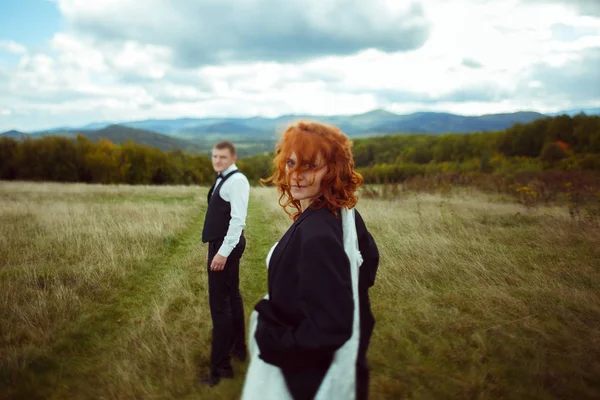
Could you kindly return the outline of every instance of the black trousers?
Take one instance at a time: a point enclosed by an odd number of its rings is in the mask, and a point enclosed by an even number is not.
[[[356,383],[357,387],[356,400],[367,400],[369,396],[369,367],[368,362],[366,358],[361,359],[357,360],[356,367]]]
[[[222,371],[232,371],[231,360],[231,353],[246,354],[245,327],[243,301],[239,289],[239,269],[240,261],[246,245],[246,239],[242,233],[239,242],[227,259],[224,270],[220,271],[210,271],[210,265],[224,240],[209,242],[207,263],[209,292],[209,302],[213,327],[212,332],[211,357],[211,374],[218,377]]]

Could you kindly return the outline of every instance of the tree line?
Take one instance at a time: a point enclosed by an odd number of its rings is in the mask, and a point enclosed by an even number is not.
[[[403,134],[355,139],[353,150],[357,169],[362,173],[367,183],[399,182],[418,175],[445,172],[471,172],[505,174],[525,171],[562,170],[583,170],[600,171],[600,117],[580,114],[573,117],[566,115],[545,118],[526,124],[516,124],[504,131],[492,132],[477,132],[468,134],[414,135]],[[18,141],[8,137],[0,137],[0,179],[98,183],[210,185],[214,176],[209,157],[185,153],[179,150],[164,152],[159,149],[130,142],[118,146],[105,138],[94,142],[79,134],[75,140],[56,136]],[[273,152],[240,158],[237,164],[253,184],[270,175]]]
[[[566,115],[544,118],[525,124],[518,123],[503,131],[493,132],[478,132],[467,134],[446,134],[437,136],[425,135],[394,135],[354,140],[354,156],[358,166],[369,166],[377,164],[403,162],[421,164],[449,162],[460,162],[470,159],[497,154],[507,157],[525,157],[534,158],[543,157],[545,152],[551,152],[557,145],[563,147],[565,154],[600,154],[600,116],[590,116],[580,114],[573,117]]]
[[[75,140],[58,136],[49,136],[38,139],[26,139],[19,141],[5,137],[0,137],[0,179],[7,180],[52,181],[65,182],[145,184],[206,184],[213,181],[214,174],[210,160],[206,155],[190,155],[177,150],[164,152],[156,148],[137,144],[131,141],[121,145],[116,145],[106,139],[99,139],[96,143],[79,134]]]
[[[566,115],[544,118],[525,124],[518,123],[503,131],[460,134],[429,135],[421,134],[400,134],[363,138],[354,140],[353,149],[354,159],[358,170],[363,176],[366,183],[402,182],[413,177],[444,173],[484,173],[505,176],[523,172],[542,172],[550,170],[575,171],[600,171],[600,116],[589,116],[582,113],[573,117]]]

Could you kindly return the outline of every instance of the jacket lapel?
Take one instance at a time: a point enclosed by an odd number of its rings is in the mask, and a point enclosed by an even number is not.
[[[295,230],[301,222],[305,219],[317,210],[310,208],[302,213],[298,218],[292,225],[280,240],[272,255],[269,263],[268,274],[268,289],[271,293],[271,286],[278,268],[281,258],[290,239],[294,234]]]

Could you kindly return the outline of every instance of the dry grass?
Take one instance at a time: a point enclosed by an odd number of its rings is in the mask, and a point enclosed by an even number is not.
[[[583,399],[600,397],[600,300],[598,289],[600,285],[600,230],[598,226],[574,223],[565,207],[543,207],[529,214],[522,206],[470,190],[454,190],[452,196],[404,194],[401,200],[390,201],[363,199],[357,205],[380,248],[381,263],[376,284],[371,291],[372,305],[377,322],[369,355],[372,371],[371,396],[377,399],[413,398],[418,399],[574,398]],[[276,241],[291,223],[277,205],[277,196],[272,190],[258,189],[253,194],[272,217],[270,224]]]
[[[526,215],[521,206],[495,202],[481,195],[444,198],[431,195],[413,195],[396,202],[362,201],[360,208],[379,245],[382,258],[377,284],[372,291],[374,313],[378,321],[370,354],[373,370],[372,394],[377,398],[591,398],[600,396],[600,301],[598,289],[600,282],[600,232],[597,228],[572,223],[566,209],[544,208],[536,214]]]
[[[505,203],[475,192],[459,192],[451,196],[405,194],[398,201],[361,200],[358,207],[381,250],[381,263],[376,286],[371,290],[372,304],[377,322],[369,354],[372,369],[371,398],[378,399],[594,398],[600,396],[600,315],[599,228],[573,223],[565,209],[543,208],[527,214],[520,205]],[[0,347],[1,365],[0,397],[13,398],[132,399],[197,398],[236,399],[241,391],[245,365],[235,364],[237,378],[210,390],[196,386],[197,378],[207,372],[211,331],[204,260],[205,248],[200,242],[206,189],[1,183],[0,188],[0,311],[3,315]],[[240,277],[247,315],[266,290],[266,253],[292,223],[277,205],[277,194],[271,189],[253,188],[247,230],[248,246],[242,262]]]
[[[197,210],[199,188],[179,187],[162,188],[150,187],[16,183],[1,183],[0,188],[0,313],[2,317],[0,336],[3,379],[10,381],[50,351],[65,329],[94,310],[97,302],[103,301],[145,261],[156,255],[181,233],[188,221]]]

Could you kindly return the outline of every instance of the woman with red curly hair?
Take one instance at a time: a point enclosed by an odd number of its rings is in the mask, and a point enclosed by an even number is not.
[[[279,205],[295,221],[267,256],[268,278],[268,294],[255,307],[250,324],[250,345],[251,359],[244,387],[243,399],[303,399],[326,398],[367,398],[368,382],[367,349],[375,322],[370,307],[368,290],[374,283],[379,261],[378,249],[361,216],[354,208],[358,201],[356,191],[362,183],[362,177],[355,171],[349,139],[338,128],[314,122],[301,122],[286,129],[278,146],[273,164],[273,175],[262,182],[275,184],[280,194]]]

